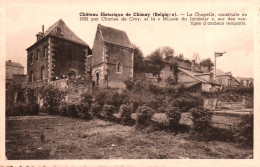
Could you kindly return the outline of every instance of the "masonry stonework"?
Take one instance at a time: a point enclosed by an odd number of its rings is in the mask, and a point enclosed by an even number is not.
[[[123,31],[108,27],[102,26],[103,25],[98,25],[93,47],[93,54],[91,58],[92,62],[92,70],[93,82],[95,86],[106,88],[106,87],[119,88],[125,88],[126,86],[125,82],[133,77],[133,49],[132,45],[129,40],[126,33]]]

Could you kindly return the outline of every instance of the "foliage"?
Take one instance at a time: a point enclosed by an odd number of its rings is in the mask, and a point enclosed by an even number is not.
[[[164,61],[163,60],[162,50],[161,48],[157,48],[156,50],[151,53],[151,54],[146,57],[148,58],[144,61],[145,65],[146,70],[145,68],[145,70],[146,72],[153,73],[153,75],[159,75],[159,74],[161,70],[165,65]]]
[[[115,120],[115,116],[113,115],[115,111],[115,107],[112,105],[105,104],[103,107],[102,112],[102,116],[107,120],[114,121]]]
[[[84,103],[88,103],[90,107],[91,105],[93,100],[93,96],[92,95],[88,93],[85,93],[81,95],[82,99],[81,101]]]
[[[173,57],[174,53],[174,49],[168,46],[163,47],[161,49],[161,53],[165,60],[167,61],[171,59]]]
[[[125,93],[120,93],[120,94],[117,92],[109,92],[107,93],[106,104],[107,104],[111,105],[115,107],[115,111],[118,112],[121,105],[122,105],[124,101],[127,96]]]
[[[136,123],[137,127],[146,127],[150,124],[152,116],[153,116],[155,112],[151,108],[144,105],[139,107],[138,106],[137,113],[137,118]]]
[[[68,106],[67,103],[63,102],[60,103],[62,104],[60,104],[58,109],[59,111],[59,115],[64,116],[69,116],[68,110]]]
[[[92,115],[90,113],[90,107],[88,103],[79,103],[81,104],[77,104],[76,107],[77,116],[80,118],[85,119],[92,119]]]
[[[28,100],[28,103],[32,105],[40,104],[38,102],[38,97],[40,93],[38,89],[27,88],[26,91],[27,96]]]
[[[149,101],[145,102],[144,103],[151,108],[157,112],[161,109],[161,107],[165,106],[165,96],[161,95],[158,95],[154,97],[150,97]]]
[[[175,81],[174,83],[177,83],[178,81],[178,71],[179,73],[177,62],[172,62],[174,63],[169,63],[169,67],[172,69]]]
[[[156,85],[150,84],[149,87],[149,91],[150,91],[155,94],[162,94],[162,90],[163,91],[161,87],[160,89],[160,87]]]
[[[213,65],[214,67],[214,65],[211,59],[209,58],[202,60],[200,63],[200,65],[205,66],[207,66],[210,70]]]
[[[178,108],[174,107],[173,107],[169,109],[168,110],[166,113],[167,117],[169,121],[169,127],[171,131],[176,131],[178,129],[180,118],[181,120],[181,113]]]
[[[190,109],[190,111],[192,116],[193,128],[194,130],[199,132],[204,130],[211,126],[212,122],[212,112],[209,111],[209,110],[202,108],[194,108]]]
[[[52,85],[49,85],[39,88],[39,93],[40,97],[43,101],[43,105],[48,109],[50,115],[51,114],[58,114],[58,108],[61,102],[65,99],[66,93],[67,92],[63,90],[56,87]]]
[[[135,82],[132,80],[128,80],[124,83],[126,83],[126,86],[128,90],[133,90],[135,87]]]
[[[186,93],[188,94],[183,94],[183,95],[178,97],[173,100],[173,107],[177,107],[179,108],[181,112],[187,112],[192,108],[202,107],[203,105],[203,100],[202,96],[198,95],[200,94]]]
[[[254,118],[253,114],[251,114],[242,117],[240,123],[238,123],[234,129],[235,135],[234,133],[235,140],[241,143],[245,146],[253,146],[253,142],[254,136],[253,138],[254,126]]]
[[[133,44],[134,50],[134,70],[135,74],[137,72],[142,72],[144,69],[143,59],[144,59],[143,53],[138,46],[134,45]]]
[[[95,97],[94,102],[97,102],[102,108],[103,106],[106,102],[107,92],[103,91],[101,92],[99,92]]]
[[[17,104],[19,105],[14,105],[6,107],[6,116],[23,116],[34,115],[38,115],[39,113],[39,105],[33,105],[21,104]]]
[[[131,116],[132,115],[132,111],[133,109],[131,105],[127,104],[123,104],[122,106],[121,104],[120,111],[120,116],[121,120],[120,123],[124,125],[133,125],[134,123],[134,121]]]
[[[74,104],[68,104],[67,108],[68,112],[68,116],[74,118],[78,118],[78,114],[76,110],[76,105]]]
[[[100,118],[101,116],[102,107],[101,106],[98,102],[95,102],[91,104],[91,106],[90,113],[95,117],[96,117]]]

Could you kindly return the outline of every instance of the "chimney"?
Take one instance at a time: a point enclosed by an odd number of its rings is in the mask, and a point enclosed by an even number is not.
[[[224,74],[231,76],[232,76],[231,72],[227,72]]]
[[[195,60],[192,60],[191,65],[191,71],[193,71],[194,73],[195,69]]]
[[[42,32],[44,35],[44,25],[42,25]]]

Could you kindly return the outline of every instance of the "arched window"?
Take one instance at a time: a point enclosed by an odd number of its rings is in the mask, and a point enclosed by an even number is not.
[[[44,66],[42,66],[41,69],[41,80],[45,79],[44,78]]]
[[[117,73],[121,73],[122,71],[122,64],[121,63],[117,63],[116,67],[116,71]]]
[[[36,60],[39,61],[39,48],[37,51]]]

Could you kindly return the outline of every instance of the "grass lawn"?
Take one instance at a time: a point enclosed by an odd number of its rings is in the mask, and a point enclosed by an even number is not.
[[[208,159],[215,158],[223,158],[227,159],[232,158],[252,158],[253,154],[252,148],[243,148],[236,146],[233,142],[210,141],[209,142],[203,141],[187,140],[187,133],[180,133],[176,135],[165,131],[147,133],[138,131],[133,127],[121,125],[97,119],[88,121],[57,116],[25,116],[23,117],[8,117],[6,120],[6,157],[9,159],[150,159],[160,159],[164,158],[169,159],[176,159],[191,158],[189,159],[204,158]],[[40,141],[43,133],[45,137],[44,142]]]

